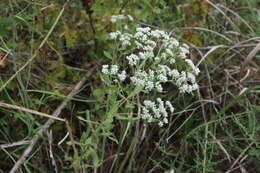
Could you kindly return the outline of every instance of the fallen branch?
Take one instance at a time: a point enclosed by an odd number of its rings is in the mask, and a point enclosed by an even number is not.
[[[34,135],[30,141],[28,146],[25,150],[22,155],[12,168],[9,173],[15,173],[21,166],[32,151],[35,145],[43,134],[48,130],[51,125],[55,122],[54,119],[49,119],[38,132]],[[68,96],[56,109],[52,114],[52,116],[57,117],[60,115],[61,111],[65,108],[67,104],[71,99],[73,97],[77,94],[79,90],[83,85],[89,76],[95,71],[96,67],[97,66],[95,66],[91,68],[81,80],[77,83],[73,89],[68,95]]]

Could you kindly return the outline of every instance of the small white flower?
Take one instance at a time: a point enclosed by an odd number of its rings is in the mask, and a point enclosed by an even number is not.
[[[146,33],[150,32],[151,28],[150,27],[146,27],[144,28],[140,27],[135,29],[137,30],[135,31],[139,32]]]
[[[149,80],[146,84],[145,89],[149,91],[151,91],[154,87],[154,83],[150,81]]]
[[[187,78],[191,83],[195,83],[196,82],[196,78],[195,77],[192,73],[188,72],[187,73]]]
[[[129,29],[128,25],[125,25],[124,28],[125,30],[129,30]]]
[[[188,51],[187,47],[181,47],[179,48],[181,53],[186,54],[190,53],[189,52],[189,49]]]
[[[168,79],[167,76],[163,75],[164,74],[159,74],[157,77],[158,80],[162,82],[167,82]]]
[[[154,55],[153,51],[147,51],[143,54],[145,54],[146,58],[148,58],[152,59],[154,56]]]
[[[142,38],[143,34],[142,32],[136,32],[134,36],[136,39],[140,40]]]
[[[187,49],[189,49],[189,46],[188,45],[184,43],[185,44],[182,44],[183,47]]]
[[[108,71],[109,65],[103,65],[102,68],[102,73],[107,74],[109,74],[109,69]]]
[[[169,76],[170,76],[174,79],[175,79],[179,78],[180,74],[178,71],[179,70],[174,69],[170,71],[169,70],[169,74],[168,72]]]
[[[165,50],[168,55],[172,57],[174,56],[174,55],[171,49],[167,49]]]
[[[180,86],[187,81],[187,77],[185,72],[183,70],[177,79],[176,84],[178,86]]]
[[[154,30],[152,31],[151,32],[151,36],[156,38],[159,39],[161,38],[166,39],[168,38],[168,34],[164,31],[160,30]]]
[[[138,39],[143,42],[147,42],[148,38],[149,37],[145,34],[143,34],[141,35],[143,36]]]
[[[179,88],[180,92],[183,93],[188,92],[189,94],[188,90],[188,86],[189,85],[185,84],[180,87]]]
[[[161,105],[163,105],[163,102],[161,98],[157,98],[156,101]]]
[[[155,103],[149,100],[145,100],[143,103],[146,107],[151,108],[155,106]]]
[[[144,108],[142,110],[141,118],[146,119],[150,119],[151,118],[151,114],[150,114],[148,109]]]
[[[191,67],[192,71],[195,75],[198,75],[200,72],[199,68],[196,67],[193,62],[189,59],[185,59],[185,62]]]
[[[166,118],[164,118],[163,121],[165,124],[168,124],[168,119]]]
[[[126,57],[127,61],[128,59],[129,65],[133,66],[137,64],[140,58],[136,55],[134,54],[132,54]]]
[[[177,61],[173,58],[170,58],[169,61],[170,64],[173,64]]]
[[[162,59],[165,60],[168,58],[167,54],[166,53],[162,53],[161,56]]]
[[[111,65],[110,74],[113,75],[117,73],[119,69],[117,65]]]
[[[141,79],[139,79],[135,77],[132,77],[130,78],[133,83],[137,86],[139,86],[144,87],[145,85],[145,81]]]
[[[164,102],[161,98],[157,98],[156,101],[157,102],[154,102],[150,100],[145,100],[143,103],[144,107],[142,107],[142,111],[141,118],[148,120],[148,122],[158,122],[159,127],[160,126],[163,126],[164,124],[168,124],[168,114],[166,110],[169,106],[170,105],[172,109],[174,109],[170,102],[168,101]],[[174,111],[172,110],[171,110],[172,112]]]
[[[154,71],[150,69],[149,68],[148,75],[149,73],[149,78],[152,79],[154,79]]]
[[[111,20],[112,23],[116,23],[117,19],[113,16],[112,15]]]
[[[115,31],[117,32],[111,32],[109,35],[112,40],[116,40],[121,34],[121,32],[119,31]]]
[[[167,69],[165,65],[158,65],[158,73],[161,74],[166,75],[167,73],[167,71],[168,67]]]
[[[150,45],[153,49],[154,48],[156,47],[156,42],[151,40],[147,40],[146,44]]]
[[[122,71],[119,75],[118,73],[118,77],[120,81],[124,81],[126,78],[126,71]]]
[[[170,169],[172,170],[169,170],[163,173],[175,173],[174,169]]]
[[[130,41],[132,37],[132,35],[127,33],[123,33],[125,34],[120,34],[119,40],[121,43],[123,47],[130,46],[131,46],[131,41]]]
[[[144,53],[143,52],[139,52],[139,58],[143,60],[147,58],[146,57]]]
[[[131,42],[127,40],[123,40],[122,43],[123,48],[124,47],[129,46],[131,46]]]
[[[157,56],[154,58],[155,62],[160,62],[161,58],[160,60],[160,57]]]
[[[157,82],[155,85],[155,89],[156,88],[158,92],[162,92],[163,90],[162,85],[161,84]]]
[[[144,46],[143,49],[144,50],[148,52],[152,52],[154,48],[148,45],[149,46]]]
[[[157,31],[159,30],[153,30],[155,31],[151,31],[151,36],[157,38],[158,40],[161,36],[161,34]]]
[[[127,16],[129,20],[129,21],[133,21],[134,20],[132,16],[131,15],[127,15]]]
[[[159,121],[158,124],[159,127],[163,127],[164,124],[163,121]]]
[[[176,39],[172,38],[171,40],[171,44],[172,44],[176,47],[180,46],[179,45],[179,43]],[[187,47],[187,49],[188,49],[188,48]]]
[[[135,41],[135,46],[136,44],[137,49],[143,49],[144,45],[143,47],[143,44],[138,41]]]
[[[153,122],[155,120],[151,117],[148,117],[150,118],[146,121],[149,123]]]
[[[199,87],[197,83],[194,83],[192,86],[192,91],[197,90]]]
[[[126,19],[126,16],[122,15],[112,15],[111,17],[111,21],[112,23],[116,23],[117,21]]]
[[[167,102],[165,103],[168,108],[169,108],[171,113],[173,113],[175,109],[174,108],[170,102],[169,101],[165,101]]]

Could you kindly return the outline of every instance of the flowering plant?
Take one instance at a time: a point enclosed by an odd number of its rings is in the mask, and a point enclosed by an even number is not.
[[[128,30],[124,31],[117,31],[110,33],[110,39],[114,40],[117,45],[119,53],[115,58],[116,64],[102,66],[102,73],[107,76],[109,80],[120,85],[127,84],[135,87],[136,88],[140,88],[140,91],[145,93],[153,91],[158,92],[166,92],[163,86],[164,83],[171,83],[177,87],[181,93],[190,93],[198,88],[198,85],[196,81],[196,77],[200,71],[187,56],[189,52],[189,46],[186,44],[182,44],[168,33],[162,30],[156,29],[152,29],[149,27],[141,27],[137,26],[134,33],[130,33]],[[145,100],[143,103],[142,113],[140,115],[141,118],[148,120],[148,122],[152,122],[157,121],[160,126],[168,123],[168,115],[165,106],[169,108],[171,113],[175,110],[169,101],[164,102],[159,98],[157,98],[158,107],[155,102]],[[133,18],[128,16],[124,18],[121,14],[119,17],[112,17],[112,22],[116,23],[116,19],[121,20],[127,18],[133,20]]]

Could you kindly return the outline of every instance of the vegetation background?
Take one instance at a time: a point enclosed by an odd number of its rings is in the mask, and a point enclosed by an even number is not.
[[[67,96],[77,82],[93,67],[97,67],[96,72],[91,73],[77,95],[73,97],[60,114],[61,120],[55,121],[35,146],[20,168],[18,172],[113,172],[117,173],[134,172],[215,173],[260,173],[260,72],[260,1],[255,0],[73,0],[65,2],[65,0],[0,0],[0,145],[0,172],[9,172],[28,145],[28,141],[40,130],[49,118],[37,115],[29,110],[51,114]],[[106,106],[116,106],[118,88],[106,87],[100,78],[99,71],[102,64],[109,62],[110,48],[114,46],[107,35],[115,29],[109,18],[115,14],[130,14],[139,25],[159,28],[172,33],[181,41],[191,46],[191,57],[201,70],[199,81],[200,89],[191,96],[178,93],[175,87],[169,86],[170,93],[162,96],[174,102],[176,111],[167,127],[160,128],[155,125],[146,125],[142,122],[128,116],[134,109],[130,103],[120,109],[122,114],[118,113],[116,117],[107,116],[105,112]]]

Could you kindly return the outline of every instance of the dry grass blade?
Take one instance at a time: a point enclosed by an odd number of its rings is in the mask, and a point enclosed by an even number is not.
[[[226,172],[226,173],[230,173],[233,168],[234,168],[237,163],[239,163],[239,162],[243,157],[248,150],[250,149],[253,144],[255,144],[254,140],[253,142],[252,142],[248,145],[249,146],[245,148],[237,158]]]
[[[223,11],[219,8],[217,8],[219,7],[210,1],[208,0],[205,1],[207,2],[212,6],[224,16],[236,31],[240,33],[240,30],[238,26],[236,26],[236,25]]]
[[[220,148],[227,157],[227,158],[229,161],[230,163],[231,161],[231,156],[230,155],[225,148],[217,138],[210,132],[209,131],[210,136],[215,140],[213,141],[217,141],[216,142]]]
[[[201,59],[196,66],[199,66],[202,62],[203,61],[205,60],[207,56],[216,50],[222,47],[224,45],[219,45],[212,47]]]
[[[258,44],[242,44],[238,43],[240,44],[235,44],[234,46],[220,45],[213,46],[201,47],[196,47],[197,49],[202,50],[208,50],[213,48],[217,46],[220,46],[218,47],[224,49],[228,49],[232,48],[230,49],[237,48],[247,48],[254,47]]]
[[[0,147],[2,149],[12,147],[23,145],[26,145],[30,143],[31,142],[27,140],[23,140],[21,141],[15,142],[8,144],[1,144]]]
[[[225,35],[222,34],[212,30],[200,27],[181,27],[178,29],[183,30],[196,30],[210,32],[216,35],[217,35],[222,38],[231,43],[233,43],[233,41],[225,36]]]
[[[228,11],[234,15],[239,19],[249,28],[252,33],[255,33],[253,29],[246,20],[242,18],[242,17],[232,10],[223,5],[220,4],[218,5]]]
[[[40,112],[26,108],[14,105],[9,104],[1,102],[0,103],[0,107],[3,107],[13,109],[22,111],[37,115],[44,117],[49,118],[56,120],[57,120],[65,122],[65,119],[60,118],[56,117],[53,116],[45,113]]]
[[[46,134],[48,135],[49,147],[49,153],[51,160],[51,162],[54,168],[55,172],[56,173],[58,173],[58,169],[54,156],[52,147],[53,143],[53,139],[52,130],[51,130]]]
[[[256,57],[255,56],[260,49],[260,41],[255,47],[248,55],[242,65],[242,69],[254,58],[252,57]]]

